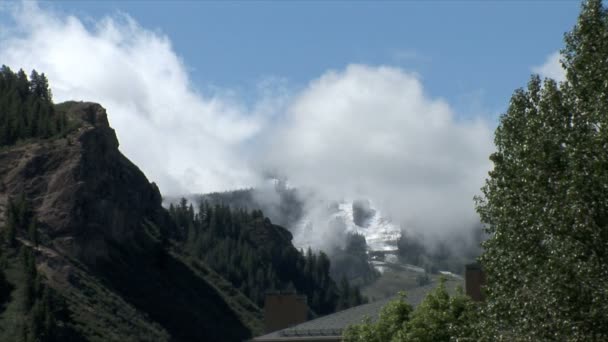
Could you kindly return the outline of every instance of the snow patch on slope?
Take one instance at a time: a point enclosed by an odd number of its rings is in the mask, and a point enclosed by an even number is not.
[[[373,210],[373,215],[366,221],[366,227],[357,226],[354,219],[353,200],[346,200],[338,203],[336,211],[330,211],[325,215],[319,218],[306,217],[298,222],[294,228],[294,244],[297,248],[304,249],[310,247],[313,249],[322,249],[326,247],[332,248],[327,244],[340,244],[339,237],[345,237],[345,233],[356,233],[364,236],[367,242],[369,251],[376,252],[378,251],[385,252],[397,251],[397,243],[401,235],[401,231],[400,227],[389,219],[383,216],[381,212],[370,203],[370,206]],[[337,237],[339,241],[335,241]]]

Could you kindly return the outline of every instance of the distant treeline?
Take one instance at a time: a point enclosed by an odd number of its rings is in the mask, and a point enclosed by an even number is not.
[[[52,96],[48,81],[44,73],[39,74],[36,70],[32,71],[29,79],[22,69],[15,73],[8,67],[3,65],[0,70],[0,146],[14,145],[17,141],[32,138],[48,138],[61,133],[65,131],[68,125],[66,114],[56,112],[53,105]]]

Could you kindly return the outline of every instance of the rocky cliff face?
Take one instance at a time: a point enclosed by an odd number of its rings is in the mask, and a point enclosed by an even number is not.
[[[51,236],[55,249],[91,263],[107,256],[107,244],[113,241],[123,241],[132,237],[141,227],[143,217],[160,226],[169,225],[166,214],[161,205],[161,196],[155,184],[149,183],[143,173],[118,151],[118,142],[114,130],[109,126],[105,109],[98,104],[82,102],[66,104],[68,116],[77,127],[63,138],[39,142],[26,143],[8,149],[0,150],[0,213],[5,209],[8,199],[24,193],[30,201],[41,227]]]
[[[29,249],[35,254],[37,268],[45,282],[65,299],[69,307],[70,326],[87,341],[242,341],[259,329],[261,320],[259,308],[226,281],[203,264],[192,260],[180,250],[172,240],[162,238],[164,234],[176,231],[168,213],[161,205],[161,196],[155,184],[149,183],[144,174],[118,150],[118,141],[114,130],[109,126],[105,109],[96,103],[71,102],[57,105],[57,110],[66,112],[73,128],[61,137],[51,139],[26,141],[0,149],[0,230],[4,227],[5,211],[10,200],[25,196],[38,222],[38,230],[43,236],[40,246],[34,246],[25,231],[18,231],[18,248]],[[19,277],[18,250],[13,248],[1,252],[12,260],[8,273],[16,289],[8,303],[0,303],[0,340],[12,339],[14,327],[6,325],[5,313],[21,306],[18,296],[23,286]]]

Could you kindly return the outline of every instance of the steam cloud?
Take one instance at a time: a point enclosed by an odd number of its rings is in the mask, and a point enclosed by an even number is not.
[[[477,194],[490,165],[488,159],[492,148],[491,131],[483,120],[458,120],[446,102],[440,99],[433,99],[424,94],[423,86],[416,76],[396,68],[350,65],[343,71],[331,71],[314,81],[296,97],[288,109],[286,121],[274,128],[277,133],[267,144],[268,156],[264,164],[283,170],[294,183],[312,186],[325,193],[327,198],[369,198],[396,219],[410,227],[438,232],[453,229],[470,228],[477,220],[473,208],[472,197]]]
[[[141,27],[127,15],[106,17],[87,26],[76,17],[58,14],[28,2],[8,8],[15,26],[0,26],[0,61],[13,68],[36,69],[48,74],[56,101],[79,99],[99,102],[107,108],[110,120],[118,135],[122,151],[138,165],[152,181],[156,181],[165,195],[217,191],[257,185],[265,171],[275,170],[286,176],[294,185],[313,189],[327,199],[366,197],[412,229],[427,230],[434,233],[472,226],[477,220],[471,199],[477,193],[490,166],[488,156],[492,149],[492,130],[482,119],[457,119],[446,101],[425,94],[421,80],[414,74],[386,66],[349,65],[343,70],[327,71],[298,92],[279,96],[274,92],[266,92],[250,107],[231,97],[197,92],[189,80],[186,66],[173,49],[168,37]]]

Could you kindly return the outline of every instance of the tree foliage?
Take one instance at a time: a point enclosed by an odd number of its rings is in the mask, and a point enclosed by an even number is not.
[[[22,69],[15,73],[8,67],[3,65],[0,69],[0,146],[12,145],[18,141],[31,138],[48,138],[63,132],[67,129],[67,119],[65,114],[55,112],[48,80],[44,73],[40,74],[33,70],[29,79]]]
[[[526,89],[519,89],[514,93],[507,112],[502,116],[495,134],[496,152],[491,155],[494,166],[482,190],[483,196],[476,199],[477,209],[491,236],[485,243],[481,261],[487,274],[487,305],[484,323],[487,340],[565,340],[588,341],[608,340],[608,153],[608,13],[599,0],[591,0],[584,3],[576,27],[566,35],[566,46],[562,53],[567,80],[559,85],[549,78],[542,83],[538,76],[533,76]]]
[[[21,257],[22,267],[25,277],[23,303],[22,309],[24,317],[23,324],[20,328],[20,340],[25,342],[46,341],[50,342],[57,341],[64,341],[73,337],[72,332],[67,328],[65,324],[68,319],[68,310],[65,301],[60,297],[50,288],[42,282],[41,275],[37,272],[36,265],[35,256],[33,252],[30,248],[23,246],[21,249]]]
[[[9,198],[5,211],[4,243],[0,250],[0,311],[4,309],[5,302],[13,297],[20,301],[17,324],[10,328],[15,329],[16,333],[13,340],[21,342],[38,341],[63,341],[75,338],[76,334],[66,325],[69,320],[67,306],[64,300],[45,284],[42,275],[37,271],[35,249],[20,242],[29,240],[33,247],[37,247],[38,240],[37,221],[30,202],[26,198],[25,193],[15,198]],[[4,270],[8,267],[9,255],[19,255],[17,268],[21,274],[10,283]],[[17,292],[21,295],[14,296],[13,292]]]
[[[23,193],[15,198],[9,198],[4,215],[5,225],[3,228],[3,235],[5,243],[10,247],[17,247],[17,237],[27,237],[33,244],[37,246],[39,242],[39,234],[36,219],[30,204]]]
[[[413,341],[424,342],[477,340],[476,324],[478,311],[471,299],[463,294],[460,288],[455,295],[450,296],[445,287],[445,282],[443,278],[437,287],[427,295],[421,304],[415,309],[407,302],[405,293],[400,293],[399,298],[388,303],[381,311],[377,320],[373,322],[369,319],[361,324],[350,326],[344,333],[344,341],[351,342],[405,342]]]

